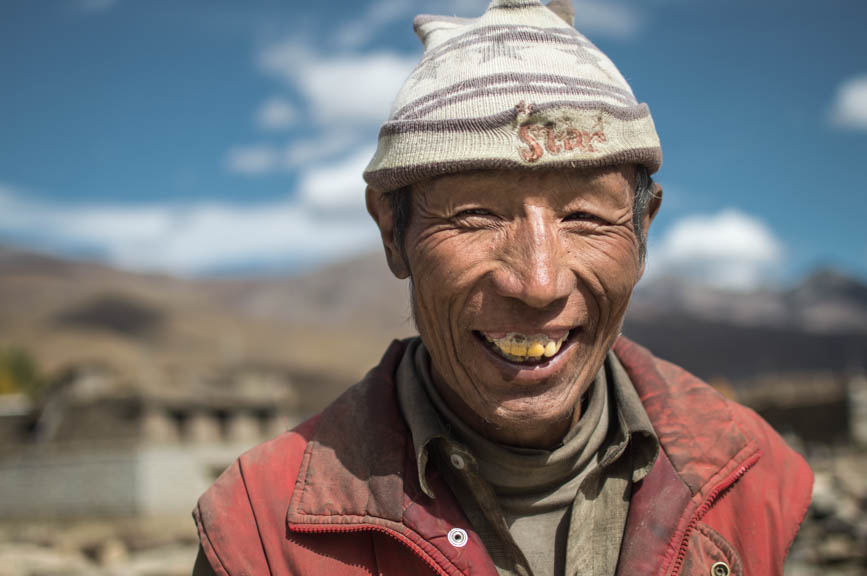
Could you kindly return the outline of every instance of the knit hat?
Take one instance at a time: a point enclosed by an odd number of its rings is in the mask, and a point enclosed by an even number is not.
[[[484,14],[475,19],[420,15],[414,19],[414,29],[424,45],[423,57],[398,94],[387,121],[381,128],[376,153],[364,172],[364,178],[373,188],[386,192],[436,176],[475,169],[556,167],[589,167],[629,163],[644,164],[653,174],[661,164],[661,147],[647,104],[638,104],[631,89],[612,61],[572,26],[571,1],[555,0],[546,7],[537,0],[493,0]]]

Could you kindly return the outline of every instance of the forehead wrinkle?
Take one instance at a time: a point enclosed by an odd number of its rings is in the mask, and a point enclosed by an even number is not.
[[[496,199],[506,202],[531,197],[543,198],[548,201],[557,197],[568,200],[596,197],[606,197],[617,200],[619,205],[625,207],[631,204],[635,175],[634,169],[624,172],[624,168],[635,168],[631,166],[618,165],[609,167],[582,169],[542,168],[526,170],[500,169],[476,170],[445,175],[413,184],[412,191],[420,205],[431,208],[441,204],[449,210],[458,202],[471,202],[481,196],[487,200]],[[622,188],[612,194],[610,185],[602,181],[614,178]],[[503,193],[502,197],[492,196],[495,192]],[[622,191],[622,197],[617,193]]]
[[[576,197],[588,196],[587,191],[592,195],[607,197],[615,197],[609,192],[610,187],[602,183],[603,179],[612,174],[622,174],[621,167],[616,166],[608,168],[576,171],[567,171],[565,181],[569,191]],[[634,192],[634,184],[635,174],[633,170],[628,172],[622,180],[618,178],[617,181],[621,183],[620,190],[623,194],[622,207],[630,206]]]

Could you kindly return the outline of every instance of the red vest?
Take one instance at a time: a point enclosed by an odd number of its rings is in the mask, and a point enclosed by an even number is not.
[[[397,404],[393,378],[406,344],[394,341],[378,366],[316,417],[241,456],[201,498],[194,512],[203,550],[217,575],[319,575],[338,576],[381,574],[497,575],[495,566],[434,466],[429,466],[428,479],[437,497],[431,500],[420,491],[410,434]],[[614,349],[636,388],[663,448],[649,476],[634,486],[617,573],[624,576],[659,574],[708,575],[716,562],[726,562],[734,576],[782,575],[784,559],[810,502],[812,475],[807,465],[755,412],[727,400],[683,369],[655,358],[639,346],[621,337]],[[453,537],[461,529],[469,536],[463,541]]]

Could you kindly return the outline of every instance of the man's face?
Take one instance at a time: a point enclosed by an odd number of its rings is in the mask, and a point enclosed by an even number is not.
[[[514,445],[549,446],[558,443],[577,418],[579,399],[593,380],[618,332],[633,288],[642,271],[637,240],[632,230],[633,166],[583,171],[487,171],[446,176],[414,187],[411,222],[406,237],[407,263],[414,283],[414,314],[422,338],[431,355],[434,381],[448,404],[466,422],[491,439]]]

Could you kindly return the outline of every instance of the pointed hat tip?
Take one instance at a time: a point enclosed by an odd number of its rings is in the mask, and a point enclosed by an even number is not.
[[[545,6],[550,10],[571,26],[574,26],[575,13],[573,5],[571,0],[552,0]]]

